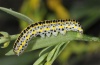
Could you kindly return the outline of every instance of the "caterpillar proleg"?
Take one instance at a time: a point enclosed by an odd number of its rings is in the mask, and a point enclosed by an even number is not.
[[[60,33],[64,35],[66,35],[64,34],[68,31],[75,31],[81,33],[83,33],[83,30],[80,24],[74,20],[46,20],[44,21],[39,22],[35,23],[34,23],[25,28],[20,34],[16,41],[15,42],[13,48],[13,52],[14,50],[15,54],[19,56],[21,54],[22,54],[27,47],[28,46],[28,42],[30,41],[32,37],[36,37],[38,35],[44,38],[46,37],[44,36],[50,37],[52,35],[57,36],[58,33]]]

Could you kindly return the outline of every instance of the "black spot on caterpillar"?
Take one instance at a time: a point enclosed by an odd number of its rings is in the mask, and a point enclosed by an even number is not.
[[[50,37],[51,35],[51,34],[55,36],[57,36],[58,33],[60,33],[64,35],[67,31],[74,31],[78,32],[83,33],[83,30],[80,24],[74,20],[44,20],[46,21],[34,23],[25,28],[20,34],[18,38],[15,42],[13,48],[13,52],[14,50],[15,54],[19,56],[21,54],[22,54],[28,45],[28,40],[29,42],[31,38],[34,37],[38,36],[38,35],[42,37],[46,37],[44,36]]]

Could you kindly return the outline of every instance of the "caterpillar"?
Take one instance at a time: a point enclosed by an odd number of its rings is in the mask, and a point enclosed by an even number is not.
[[[17,39],[14,44],[13,49],[14,53],[19,56],[21,54],[22,54],[27,47],[28,46],[28,42],[30,41],[32,37],[36,37],[38,35],[42,37],[43,38],[45,38],[45,36],[50,37],[52,35],[57,36],[58,33],[61,33],[63,35],[68,31],[75,31],[81,33],[83,33],[83,30],[81,26],[77,21],[73,20],[47,20],[43,21],[35,23],[32,24],[27,27],[22,31]]]

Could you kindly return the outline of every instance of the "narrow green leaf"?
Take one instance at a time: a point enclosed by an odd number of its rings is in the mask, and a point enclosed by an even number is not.
[[[58,36],[44,37],[46,38],[36,37],[34,38],[29,42],[30,44],[28,48],[28,50],[33,50],[45,47],[50,46],[56,45],[56,44],[68,41],[77,40],[79,40],[83,38],[81,34],[76,32],[68,32],[64,35],[59,34]]]
[[[57,56],[61,55],[60,54],[65,48],[69,43],[70,41],[67,42],[67,43],[63,45],[63,46],[60,50]]]
[[[5,54],[6,55],[14,55],[14,53],[12,49],[10,51]]]
[[[47,60],[48,63],[52,58],[54,54],[58,47],[58,45],[56,45],[54,49],[51,51],[49,53],[46,60]]]
[[[51,65],[57,57],[59,53],[60,49],[62,46],[63,45],[66,43],[64,42],[60,44],[59,43],[57,49],[54,54],[54,55],[51,60],[50,63],[51,61]]]
[[[50,48],[51,46],[44,48],[39,54],[39,56],[41,56],[43,52],[44,52]]]
[[[0,7],[0,11],[1,9],[3,11],[16,17],[29,23],[29,24],[33,23],[33,20],[26,16],[20,13],[16,12],[11,9],[3,8],[5,7]]]
[[[47,62],[43,65],[52,65],[51,62]]]
[[[49,53],[47,53],[43,55],[32,65],[39,65],[41,62],[42,64],[42,62],[46,57],[48,54]]]
[[[42,48],[50,46],[53,46],[59,43],[70,41],[75,40],[89,41],[93,41],[100,42],[100,39],[96,37],[92,37],[80,34],[81,33],[73,32],[68,32],[64,35],[59,34],[59,35],[55,37],[55,36],[48,37],[44,38],[38,37],[31,38],[33,39],[29,42],[28,49],[27,47],[26,51],[30,51]],[[16,35],[11,35],[11,40],[15,40],[18,36],[18,34]],[[3,39],[5,39],[5,41],[1,41],[1,38],[0,40],[1,42],[0,43],[3,42],[7,41],[6,40],[4,37]]]

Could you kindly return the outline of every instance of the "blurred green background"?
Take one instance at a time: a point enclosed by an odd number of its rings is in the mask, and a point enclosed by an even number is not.
[[[22,13],[26,15],[35,21],[34,22],[34,23],[40,21],[46,20],[59,19],[74,19],[80,22],[84,30],[84,34],[92,36],[95,36],[100,38],[100,0],[0,0],[0,7],[3,7],[10,8],[15,11]],[[62,53],[56,60],[54,63],[54,65],[100,65],[100,50],[99,52],[100,46],[98,42],[93,42],[77,41],[73,41],[68,45]],[[0,10],[0,31],[4,31],[7,32],[12,35],[13,34],[17,34],[29,24],[25,22],[16,18],[15,17],[8,14]],[[0,47],[0,61],[0,65],[32,65],[36,57],[40,50],[37,50],[35,54],[36,55],[33,55],[34,51],[26,53],[21,56],[18,57],[14,55],[6,56],[2,54],[7,52],[5,50],[10,48],[1,49]],[[11,46],[14,44],[10,44]],[[3,51],[2,53],[1,51]]]

